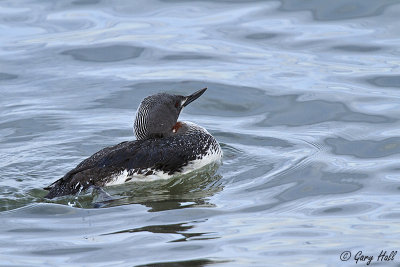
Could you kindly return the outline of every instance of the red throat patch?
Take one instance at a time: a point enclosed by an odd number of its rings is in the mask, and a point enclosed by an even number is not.
[[[178,122],[173,126],[172,131],[174,133],[175,133],[182,127],[182,123],[180,122]]]

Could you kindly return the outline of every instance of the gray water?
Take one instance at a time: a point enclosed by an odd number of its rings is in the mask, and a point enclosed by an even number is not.
[[[400,2],[393,0],[283,1],[110,1],[92,0],[70,1],[2,0],[0,6],[0,266],[278,266],[355,266],[357,252],[375,256],[370,266],[400,266],[400,253],[390,262],[377,262],[378,253],[400,250],[400,181],[400,68]],[[183,111],[181,118],[202,125],[219,140],[224,151],[223,165],[214,173],[212,169],[173,179],[105,188],[114,200],[108,201],[95,191],[51,201],[42,198],[47,192],[41,189],[62,176],[82,160],[104,147],[133,139],[132,127],[135,110],[143,97],[160,91],[187,94],[204,87],[210,88],[205,94]],[[351,253],[350,259],[343,263],[339,257],[345,250]],[[356,265],[366,266],[365,260]]]

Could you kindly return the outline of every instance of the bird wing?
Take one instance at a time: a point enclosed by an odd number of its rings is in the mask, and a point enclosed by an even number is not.
[[[74,194],[91,186],[103,186],[111,179],[113,174],[117,174],[125,170],[132,170],[137,173],[150,168],[170,174],[180,171],[189,161],[196,159],[196,155],[199,149],[206,148],[207,144],[211,145],[206,141],[210,138],[200,135],[184,135],[180,136],[172,136],[164,138],[133,141],[120,143],[120,144],[102,149],[83,161],[70,171],[66,175],[44,189],[50,190],[46,198],[52,198],[63,195]]]

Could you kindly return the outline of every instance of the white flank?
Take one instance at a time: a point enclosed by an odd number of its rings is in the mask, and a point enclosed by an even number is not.
[[[222,150],[215,151],[211,149],[209,149],[206,154],[202,159],[197,159],[192,161],[186,166],[184,166],[182,171],[174,175],[170,175],[162,171],[153,171],[153,174],[149,175],[145,175],[146,172],[152,170],[150,169],[142,170],[141,173],[143,174],[133,173],[130,175],[128,170],[125,170],[113,176],[112,180],[105,184],[105,186],[117,185],[125,183],[128,178],[130,180],[127,182],[136,181],[151,181],[163,179],[167,179],[171,178],[176,175],[180,175],[189,173],[193,171],[201,168],[209,164],[217,162],[220,163],[222,158]]]
[[[222,156],[222,150],[216,151],[215,151],[210,148],[207,152],[205,156],[203,158],[192,161],[186,166],[184,166],[182,172],[180,173],[184,174],[188,173],[197,169],[199,169],[209,164],[216,162],[221,162]]]

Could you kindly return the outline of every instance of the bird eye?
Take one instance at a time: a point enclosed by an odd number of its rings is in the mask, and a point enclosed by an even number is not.
[[[178,100],[175,104],[175,107],[178,108],[179,107],[179,103]]]

